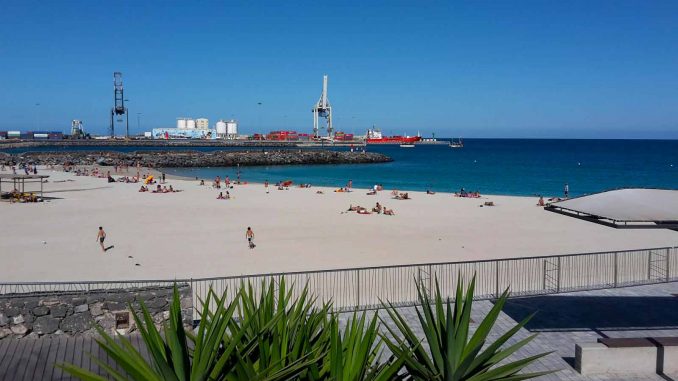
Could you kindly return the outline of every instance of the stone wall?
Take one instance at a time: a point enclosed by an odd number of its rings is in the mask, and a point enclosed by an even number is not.
[[[135,311],[140,312],[140,302],[143,302],[159,328],[169,317],[169,304],[172,298],[173,287],[152,287],[117,290],[96,290],[88,292],[64,292],[45,294],[26,294],[7,296],[0,296],[0,340],[12,338],[37,337],[48,335],[95,335],[94,324],[97,324],[110,334],[114,333],[116,326],[116,312],[130,312],[130,304]],[[178,285],[181,308],[185,326],[190,327],[193,322],[192,292],[188,285]],[[131,312],[129,318],[129,326],[123,333],[133,332],[136,328]]]

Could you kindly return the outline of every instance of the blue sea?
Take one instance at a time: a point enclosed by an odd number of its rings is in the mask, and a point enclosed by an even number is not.
[[[565,182],[569,184],[570,195],[581,195],[622,187],[641,187],[678,189],[678,140],[556,140],[534,139],[464,139],[465,148],[453,149],[445,145],[419,145],[414,148],[401,148],[397,146],[368,146],[368,151],[384,153],[394,159],[392,163],[359,165],[325,165],[240,167],[241,180],[254,182],[292,180],[296,183],[340,187],[352,179],[354,187],[371,187],[375,184],[382,184],[388,189],[412,190],[457,191],[461,188],[486,194],[561,196]],[[217,176],[235,178],[238,170],[230,168],[179,168],[167,169],[167,173],[196,178],[212,179]],[[119,151],[130,151],[160,148],[118,147]],[[210,151],[224,148],[191,148],[192,150]],[[80,147],[79,150],[98,150],[100,147]],[[6,150],[6,152],[19,152],[27,150]],[[31,151],[45,151],[45,148],[38,148]]]

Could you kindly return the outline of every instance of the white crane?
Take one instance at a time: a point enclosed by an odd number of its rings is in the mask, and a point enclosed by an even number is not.
[[[324,74],[323,79],[323,88],[320,99],[312,109],[313,115],[313,133],[315,138],[319,138],[319,117],[325,117],[327,125],[326,128],[328,135],[328,137],[332,137],[333,130],[332,125],[332,109],[327,96],[327,92],[328,76]]]

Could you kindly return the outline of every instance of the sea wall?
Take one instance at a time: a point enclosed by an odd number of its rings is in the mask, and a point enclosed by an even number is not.
[[[4,149],[23,148],[46,147],[81,147],[85,146],[110,147],[130,147],[134,146],[139,147],[293,147],[302,146],[306,147],[311,146],[317,147],[330,146],[342,146],[361,145],[365,142],[361,140],[345,141],[330,143],[323,141],[282,141],[260,140],[231,140],[217,139],[213,140],[197,139],[185,140],[181,139],[173,140],[168,140],[160,139],[156,140],[146,139],[134,139],[130,140],[118,139],[94,139],[72,140],[25,140],[8,139],[4,140],[0,140],[0,150]]]
[[[29,152],[18,154],[0,154],[0,163],[7,165],[15,165],[21,163],[31,163],[41,165],[99,165],[103,166],[124,165],[133,166],[137,164],[146,167],[160,168],[179,167],[210,167],[249,166],[290,165],[315,164],[362,164],[391,162],[391,158],[380,153],[319,150],[259,150],[255,151],[221,151],[209,152],[187,151],[139,151],[127,153],[111,151],[83,152],[72,151],[68,152]]]
[[[141,312],[140,303],[144,303],[158,328],[169,318],[169,306],[173,293],[173,287],[149,287],[109,291],[71,292],[63,292],[44,294],[19,294],[0,296],[0,340],[59,335],[77,336],[82,335],[94,335],[96,331],[93,325],[97,324],[111,335],[118,328],[130,333],[136,329],[129,305],[136,311]],[[193,320],[192,292],[189,285],[177,285],[185,327],[191,327]],[[128,316],[128,325],[126,328],[123,319]]]

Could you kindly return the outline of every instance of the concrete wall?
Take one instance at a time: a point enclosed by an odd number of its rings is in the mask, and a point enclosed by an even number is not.
[[[112,334],[116,328],[116,312],[130,312],[130,304],[135,311],[140,311],[140,305],[142,301],[153,317],[157,327],[169,318],[169,304],[172,298],[173,289],[168,286],[158,288],[142,288],[108,291],[74,292],[62,292],[51,294],[24,294],[12,296],[0,296],[0,340],[4,339],[58,335],[95,335],[94,324],[98,324],[106,331]],[[187,285],[179,285],[179,291],[184,325],[188,327],[192,324],[193,310],[191,288]],[[132,315],[129,313],[130,327],[124,332],[133,332],[135,328]]]

